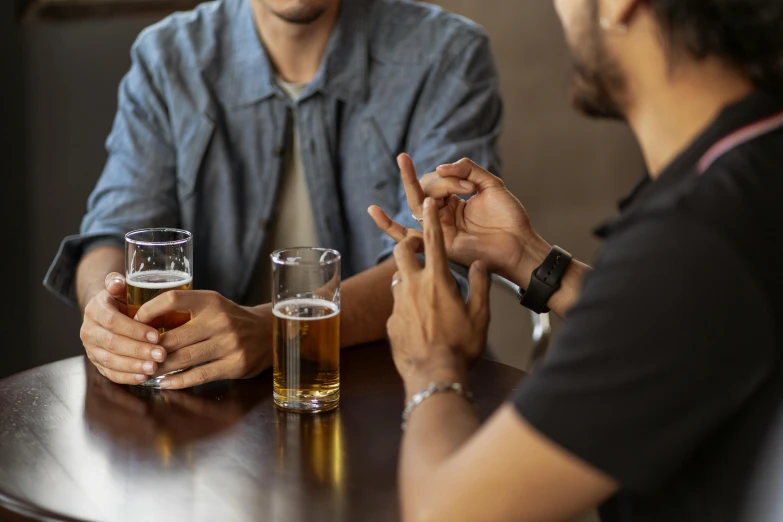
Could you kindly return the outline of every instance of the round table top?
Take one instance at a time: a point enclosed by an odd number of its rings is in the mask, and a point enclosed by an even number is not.
[[[187,521],[395,521],[399,519],[396,481],[403,389],[385,342],[342,351],[341,406],[326,414],[302,414],[282,412],[273,406],[271,371],[251,380],[217,382],[185,391],[160,391],[117,385],[103,378],[83,356],[67,359],[0,380],[0,520]],[[519,370],[483,359],[471,373],[471,386],[484,419],[498,407],[525,375]]]

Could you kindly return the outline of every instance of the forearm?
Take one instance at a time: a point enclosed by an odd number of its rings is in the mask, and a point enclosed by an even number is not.
[[[118,247],[105,246],[94,249],[82,258],[78,266],[76,276],[76,295],[79,307],[82,312],[93,297],[105,289],[105,280],[107,275],[112,272],[124,273],[124,252]]]
[[[386,338],[386,323],[392,312],[394,304],[390,286],[396,267],[392,258],[374,267],[346,280],[342,283],[341,298],[341,346],[346,347],[354,346]]]
[[[400,470],[400,486],[403,515],[403,520],[417,520],[422,512],[436,513],[443,510],[433,503],[445,498],[445,502],[454,502],[449,496],[433,495],[433,488],[437,490],[440,482],[439,474],[443,472],[445,463],[475,434],[479,427],[479,421],[474,408],[465,398],[449,391],[435,395],[422,402],[410,416],[402,444]],[[406,400],[416,393],[426,388],[430,382],[459,382],[467,387],[467,378],[460,373],[445,370],[420,376],[414,379],[406,379]]]
[[[561,287],[550,299],[547,304],[551,311],[561,318],[565,318],[568,312],[578,300],[581,292],[582,284],[584,278],[591,268],[587,265],[574,259],[566,271],[562,280]],[[524,290],[528,288],[534,270],[542,264],[551,249],[551,245],[537,235],[525,242],[525,252],[518,265],[509,271],[510,279]]]

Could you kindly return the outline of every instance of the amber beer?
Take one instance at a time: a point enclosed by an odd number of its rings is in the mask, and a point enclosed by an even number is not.
[[[310,411],[326,411],[337,407],[339,400],[340,317],[338,305],[330,301],[319,299],[290,299],[277,303],[274,307],[273,337],[274,363],[273,381],[275,402],[281,407],[299,410],[298,404],[317,404],[316,408],[306,408]]]
[[[151,228],[132,231],[125,235],[125,259],[127,310],[129,317],[134,318],[141,307],[162,294],[174,290],[191,290],[193,278],[193,235],[185,230],[166,228]],[[152,320],[149,325],[157,329],[161,336],[191,320],[190,314],[171,311]],[[138,385],[158,388],[161,380],[172,373],[186,370],[188,368],[155,377]]]
[[[140,307],[164,293],[173,290],[192,290],[192,276],[185,272],[177,271],[153,271],[138,272],[128,276],[126,280],[127,288],[127,313],[129,317],[134,318]],[[149,325],[157,329],[159,333],[163,334],[188,322],[191,318],[190,313],[170,312],[162,316],[155,318]]]

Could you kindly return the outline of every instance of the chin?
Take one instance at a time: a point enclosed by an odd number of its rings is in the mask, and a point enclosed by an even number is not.
[[[581,90],[574,88],[571,95],[571,106],[578,112],[590,118],[622,121],[626,120],[624,112],[614,103],[593,94],[589,94]]]
[[[331,0],[290,0],[286,1],[276,0],[268,0],[269,7],[276,16],[289,23],[300,25],[308,25],[320,19],[334,2]]]
[[[616,120],[625,120],[625,113],[619,100],[619,92],[622,92],[623,80],[619,75],[613,74],[587,73],[584,69],[577,66],[574,75],[571,91],[571,103],[573,108],[584,115],[593,118]],[[612,70],[608,66],[607,71]]]

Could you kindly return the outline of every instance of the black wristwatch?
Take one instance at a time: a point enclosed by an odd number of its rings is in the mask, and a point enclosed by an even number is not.
[[[551,311],[546,305],[549,300],[561,287],[563,275],[573,259],[572,255],[558,246],[553,246],[542,265],[533,271],[529,287],[526,291],[520,288],[518,292],[518,297],[520,304],[539,314]]]

